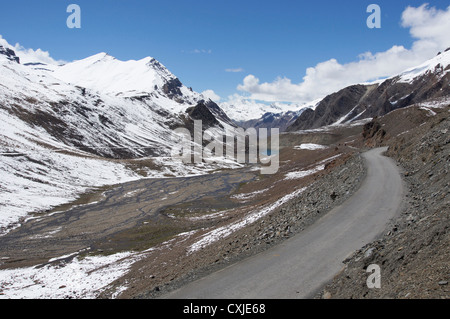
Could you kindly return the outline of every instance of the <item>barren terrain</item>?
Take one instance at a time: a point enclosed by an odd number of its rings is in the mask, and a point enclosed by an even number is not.
[[[83,200],[34,216],[2,238],[0,268],[4,270],[13,270],[18,267],[62,269],[93,258],[110,256],[116,265],[122,265],[120,275],[88,295],[97,298],[156,298],[218,270],[269,249],[306,230],[319,219],[351,197],[359,189],[368,171],[360,154],[373,147],[389,146],[388,155],[396,160],[403,175],[408,191],[402,212],[383,233],[382,237],[347,258],[340,274],[317,297],[331,298],[438,297],[448,298],[448,192],[449,133],[448,107],[425,108],[417,106],[396,111],[379,119],[378,131],[362,134],[368,121],[348,126],[334,126],[297,133],[286,133],[281,136],[280,169],[276,175],[261,175],[256,167],[249,166],[238,170],[222,170],[209,175],[185,178],[147,179],[103,188],[94,193],[86,194]],[[367,264],[379,263],[382,268],[382,290],[369,290],[365,284]],[[64,298],[87,297],[65,283],[59,286],[57,296]],[[0,295],[8,296],[14,284],[4,283],[0,288]],[[399,126],[397,117],[403,118]]]
[[[420,107],[411,107],[404,110],[398,110],[378,120],[387,133],[386,139],[374,143],[389,145],[388,155],[395,159],[404,170],[404,179],[407,191],[404,207],[401,213],[384,232],[379,239],[355,252],[354,255],[345,260],[345,267],[318,296],[325,298],[415,298],[446,299],[450,298],[450,289],[448,284],[450,273],[450,253],[449,218],[450,206],[449,195],[450,129],[449,106],[440,108]],[[369,289],[366,284],[367,276],[366,270],[369,264],[378,264],[381,269],[381,289]]]

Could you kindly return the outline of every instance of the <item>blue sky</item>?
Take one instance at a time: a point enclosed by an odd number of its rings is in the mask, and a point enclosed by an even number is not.
[[[169,1],[115,0],[29,0],[3,1],[0,7],[0,35],[11,44],[19,43],[26,48],[41,49],[49,52],[54,59],[69,61],[80,59],[101,52],[106,52],[121,60],[138,59],[148,56],[154,57],[162,63],[185,84],[200,92],[210,89],[223,98],[237,93],[267,100],[262,94],[258,95],[259,90],[270,89],[272,84],[282,77],[288,79],[294,84],[301,83],[307,68],[332,59],[343,65],[357,61],[364,52],[384,52],[395,46],[402,46],[409,51],[416,40],[411,36],[409,28],[402,26],[401,20],[402,14],[407,6],[420,7],[425,1],[390,1],[378,0],[310,1],[288,0],[267,1],[259,0],[173,0]],[[69,29],[66,25],[67,14],[66,9],[71,2],[81,6],[82,29]],[[367,14],[366,9],[370,3],[377,3],[381,8],[382,29],[369,29],[366,24]],[[450,5],[449,1],[426,1],[437,10],[445,10]],[[259,85],[246,86],[243,82],[250,74],[258,80]],[[267,82],[266,88],[259,84]],[[241,84],[241,90],[236,89]]]

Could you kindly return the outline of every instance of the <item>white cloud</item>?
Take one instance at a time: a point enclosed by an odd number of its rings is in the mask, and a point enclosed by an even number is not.
[[[14,48],[15,51],[17,56],[19,56],[21,63],[27,63],[38,62],[53,65],[58,65],[67,63],[66,61],[58,60],[58,61],[54,59],[50,56],[49,52],[39,49],[35,50],[31,49],[26,49],[18,44],[16,44]]]
[[[37,50],[29,49],[24,48],[23,46],[18,43],[15,44],[15,46],[10,45],[0,34],[0,44],[15,51],[16,54],[20,59],[21,64],[30,63],[37,63],[37,62],[46,64],[55,65],[63,64],[67,63],[66,61],[58,60],[53,59],[47,51],[44,51],[38,48]]]
[[[201,93],[204,97],[208,99],[208,98],[215,102],[219,102],[221,99],[222,98],[218,95],[212,90],[206,90]]]
[[[406,28],[410,28],[410,33],[413,38],[417,39],[413,46],[413,50],[418,51],[426,51],[426,50],[434,52],[444,49],[450,46],[450,39],[448,33],[450,29],[450,6],[445,10],[438,10],[433,7],[429,7],[427,3],[417,8],[411,7],[407,7],[402,14],[402,26]]]
[[[440,51],[450,46],[450,41],[448,34],[450,27],[450,6],[445,10],[439,10],[426,4],[417,8],[413,7],[407,7],[402,14],[401,25],[410,29],[410,34],[415,40],[410,50],[400,45],[396,45],[385,51],[376,53],[368,52],[360,54],[358,60],[345,64],[340,64],[335,58],[322,62],[313,67],[308,68],[302,82],[294,83],[289,78],[279,77],[271,82],[260,83],[259,79],[252,74],[245,77],[242,84],[238,85],[237,89],[242,92],[248,93],[250,99],[272,102],[278,101],[291,102],[307,102],[321,97],[353,84],[366,82],[394,75],[403,71],[408,68],[415,66],[434,56]]]
[[[183,50],[181,51],[182,53],[195,54],[212,54],[212,50],[211,49],[205,50],[207,49],[196,49],[187,51]]]
[[[242,68],[229,68],[224,70],[227,72],[236,73],[244,72],[243,71],[245,70]]]

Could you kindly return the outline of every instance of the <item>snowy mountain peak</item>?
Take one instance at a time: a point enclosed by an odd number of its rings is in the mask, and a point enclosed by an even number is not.
[[[107,61],[116,60],[114,57],[105,52],[101,52],[85,59],[79,61],[84,61],[88,63],[97,63],[105,60]]]
[[[439,73],[443,76],[450,71],[449,64],[450,66],[450,47],[443,52],[440,52],[439,54],[427,61],[420,65],[406,70],[399,75],[400,78],[400,82],[411,82],[416,78],[424,75],[425,73],[430,72],[435,73]]]
[[[75,61],[62,66],[55,70],[53,76],[65,82],[84,87],[97,91],[122,96],[136,96],[153,92],[158,87],[162,87],[167,83],[176,78],[173,74],[166,69],[162,64],[152,57],[148,57],[138,60],[121,61],[106,53],[103,52],[81,60]]]

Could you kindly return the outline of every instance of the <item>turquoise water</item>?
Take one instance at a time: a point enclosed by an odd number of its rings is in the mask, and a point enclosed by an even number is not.
[[[279,150],[276,150],[268,149],[259,153],[262,155],[267,156],[269,156],[279,154]]]

